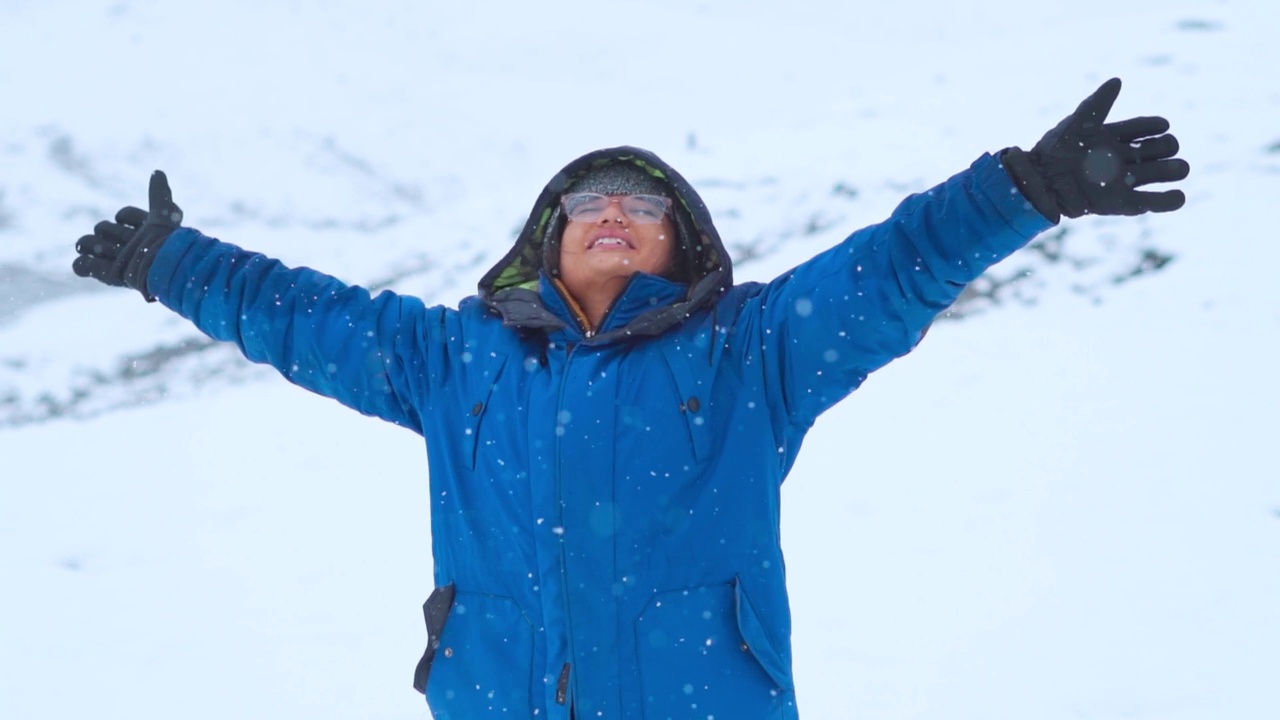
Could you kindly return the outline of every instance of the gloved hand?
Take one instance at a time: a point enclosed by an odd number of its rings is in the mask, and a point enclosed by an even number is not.
[[[1113,78],[1084,100],[1075,112],[1050,131],[1028,153],[1016,147],[1005,150],[1001,156],[1002,162],[1024,195],[1038,211],[1056,224],[1062,216],[1074,218],[1087,214],[1104,215],[1137,215],[1149,212],[1170,212],[1183,206],[1186,197],[1180,189],[1158,192],[1138,191],[1138,187],[1152,183],[1177,181],[1186,178],[1190,168],[1186,161],[1173,158],[1179,148],[1176,138],[1168,133],[1170,123],[1162,117],[1140,117],[1104,124],[1121,88],[1121,80]]]
[[[73,263],[73,270],[79,277],[91,277],[109,285],[127,287],[140,291],[148,301],[155,301],[146,288],[146,277],[159,248],[172,232],[179,227],[183,216],[180,208],[173,202],[166,175],[157,169],[151,176],[149,190],[149,211],[130,206],[122,208],[115,216],[115,222],[103,221],[95,225],[93,234],[81,237],[75,246],[78,256]]]

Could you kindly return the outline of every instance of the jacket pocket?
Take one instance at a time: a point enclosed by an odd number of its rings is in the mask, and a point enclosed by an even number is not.
[[[687,428],[695,459],[700,463],[710,458],[712,442],[712,428],[709,422],[711,415],[709,388],[708,378],[695,372],[691,365],[690,354],[669,343],[662,343],[662,348],[671,374],[680,397],[679,408]]]
[[[788,673],[773,660],[771,671],[755,652],[768,646],[760,643],[758,624],[747,628],[754,640],[743,634],[737,581],[657,593],[653,596],[635,624],[644,716],[647,720],[662,720],[675,717],[705,717],[749,719],[783,718],[791,700],[789,683],[779,683]]]
[[[489,413],[489,404],[498,379],[505,365],[506,356],[490,359],[480,374],[481,379],[479,389],[467,398],[468,402],[464,404],[461,420],[464,441],[463,458],[469,471],[475,469],[478,450],[480,446],[481,423]]]
[[[532,689],[534,640],[533,625],[512,598],[459,590],[455,594],[432,658],[424,684],[428,704],[434,718],[441,720],[486,716],[533,717]]]
[[[418,663],[414,673],[413,687],[425,695],[427,683],[436,652],[439,646],[446,621],[454,600],[455,588],[453,584],[434,589],[422,607],[428,636],[428,641],[423,656]]]
[[[785,657],[769,639],[762,617],[756,612],[742,586],[740,580],[733,583],[735,598],[735,608],[737,624],[746,645],[777,686],[782,689],[793,690],[789,657]]]

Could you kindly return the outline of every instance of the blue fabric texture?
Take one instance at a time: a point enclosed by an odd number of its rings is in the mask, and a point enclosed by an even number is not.
[[[160,250],[147,279],[153,295],[215,339],[234,342],[250,360],[272,365],[291,382],[424,436],[428,455],[434,584],[457,589],[425,690],[434,718],[567,718],[571,704],[578,719],[797,718],[790,635],[791,623],[779,537],[779,491],[814,420],[882,366],[909,351],[969,282],[1051,225],[1024,200],[995,157],[986,155],[941,185],[905,199],[886,221],[863,230],[767,284],[734,284],[713,303],[657,335],[589,341],[546,278],[535,292],[564,327],[518,333],[476,296],[452,310],[386,291],[376,295],[310,269],[296,269],[184,228],[175,232]],[[686,287],[653,276],[636,276],[608,320],[615,325],[685,296]]]

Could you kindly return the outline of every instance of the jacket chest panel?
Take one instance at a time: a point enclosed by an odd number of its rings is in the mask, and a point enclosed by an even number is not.
[[[778,479],[766,469],[778,458],[763,395],[754,379],[716,371],[703,348],[667,342],[649,342],[626,347],[550,347],[544,359],[527,348],[489,357],[465,387],[456,387],[451,412],[456,421],[444,425],[459,456],[469,461],[469,473],[433,474],[433,484],[448,485],[457,513],[471,507],[464,525],[478,543],[498,545],[554,532],[573,555],[594,553],[616,559],[624,575],[655,561],[655,554],[686,557],[685,543],[713,535],[727,547],[739,547],[733,527],[769,504]]]

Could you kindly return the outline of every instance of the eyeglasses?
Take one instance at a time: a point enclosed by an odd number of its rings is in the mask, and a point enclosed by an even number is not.
[[[663,215],[669,211],[672,204],[670,199],[663,196],[642,194],[615,196],[608,196],[596,193],[570,193],[562,197],[561,204],[569,219],[578,222],[595,222],[600,218],[610,205],[616,202],[624,215],[633,222],[640,224],[653,224],[661,222]]]

